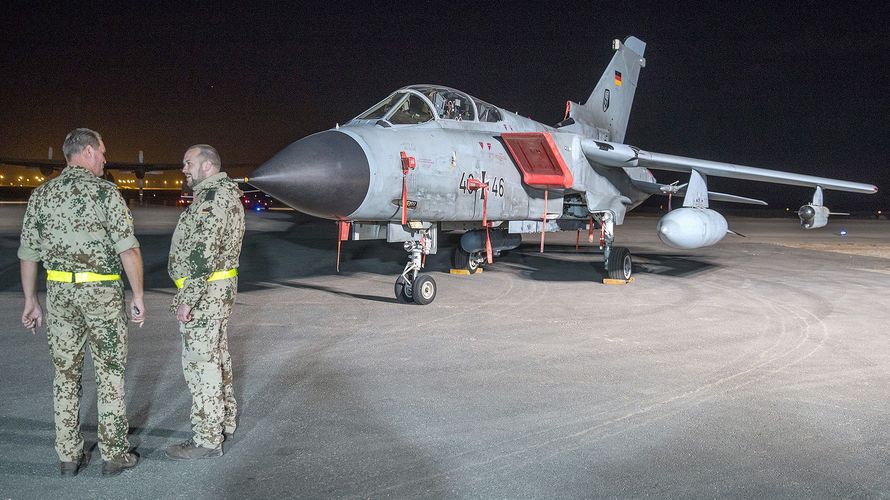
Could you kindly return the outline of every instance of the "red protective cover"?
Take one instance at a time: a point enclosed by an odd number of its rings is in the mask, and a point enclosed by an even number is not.
[[[502,137],[511,155],[522,172],[524,183],[534,188],[570,188],[573,183],[573,177],[570,170],[564,161],[551,134],[546,132],[533,132],[529,133],[503,133]]]

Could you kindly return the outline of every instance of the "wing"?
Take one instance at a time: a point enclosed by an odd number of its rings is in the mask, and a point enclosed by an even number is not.
[[[107,162],[104,168],[115,170],[137,172],[154,172],[176,170],[181,170],[183,165],[176,163],[148,163],[126,162]],[[5,158],[0,157],[0,164],[61,170],[66,166],[65,160],[54,160],[50,159],[44,160]]]
[[[156,172],[176,170],[180,170],[183,168],[181,163],[140,163],[118,162],[107,162],[104,168],[114,170],[136,172]]]
[[[686,172],[695,170],[704,175],[815,188],[820,186],[824,189],[871,194],[876,193],[878,189],[874,185],[748,166],[645,151],[635,147],[624,144],[582,139],[582,150],[589,160],[605,166],[616,167],[642,167],[659,170]]]
[[[66,164],[64,160],[34,160],[24,159],[4,158],[0,158],[0,164],[17,166],[21,166],[43,168],[60,169],[64,168]]]

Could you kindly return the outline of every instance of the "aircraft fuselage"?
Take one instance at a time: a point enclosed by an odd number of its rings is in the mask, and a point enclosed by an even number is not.
[[[526,185],[501,136],[504,132],[549,132],[559,147],[559,151],[576,180],[570,189],[549,189],[546,210],[550,219],[563,216],[563,195],[573,192],[588,192],[608,200],[624,197],[629,199],[628,210],[649,196],[633,188],[629,178],[652,179],[651,173],[642,168],[595,169],[582,153],[577,133],[563,133],[527,118],[507,114],[502,121],[494,123],[442,120],[410,125],[393,125],[355,120],[347,125],[315,134],[294,143],[268,162],[266,169],[275,171],[281,182],[265,183],[270,194],[299,210],[323,218],[362,221],[400,221],[403,183],[401,153],[414,158],[416,167],[406,174],[408,219],[420,221],[481,221],[483,216],[482,191],[469,189],[468,180],[475,179],[488,184],[487,216],[489,220],[540,220],[545,213],[545,190]]]

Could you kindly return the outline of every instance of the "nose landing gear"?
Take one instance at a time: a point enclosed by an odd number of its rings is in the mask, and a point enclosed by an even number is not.
[[[435,299],[437,286],[433,278],[426,274],[418,274],[423,266],[423,256],[428,254],[428,249],[424,243],[425,236],[421,236],[421,241],[409,240],[404,243],[405,250],[409,252],[409,260],[403,271],[394,284],[394,296],[401,303],[415,303],[421,305],[427,305]]]

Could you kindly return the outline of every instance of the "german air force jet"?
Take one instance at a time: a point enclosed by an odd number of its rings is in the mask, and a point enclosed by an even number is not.
[[[611,279],[630,280],[633,271],[629,249],[612,245],[615,227],[622,224],[626,213],[654,194],[684,196],[683,206],[668,212],[657,223],[658,236],[666,245],[687,250],[716,244],[729,232],[726,218],[708,207],[709,200],[766,205],[764,201],[708,191],[706,186],[708,175],[816,188],[813,201],[797,211],[806,230],[826,225],[830,211],[821,204],[823,189],[875,194],[878,188],[872,185],[650,152],[623,142],[640,70],[644,65],[645,42],[630,36],[623,42],[613,41],[614,56],[585,104],[568,101],[565,120],[553,127],[514,114],[451,88],[432,85],[415,85],[402,88],[346,124],[296,141],[255,170],[249,182],[299,211],[339,222],[339,240],[385,239],[389,242],[403,242],[410,259],[393,287],[398,301],[428,304],[436,297],[436,284],[431,276],[421,273],[424,255],[437,252],[440,231],[466,230],[452,254],[452,264],[471,273],[503,251],[519,247],[522,233],[543,233],[553,231],[598,228],[606,272]],[[690,173],[689,181],[682,185],[659,183],[649,169]]]

